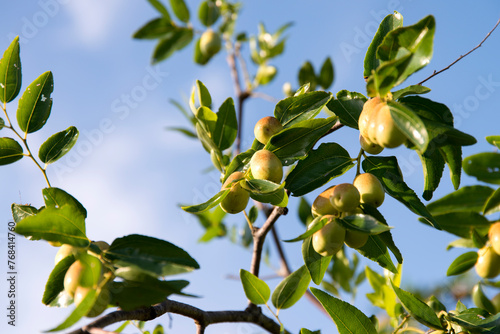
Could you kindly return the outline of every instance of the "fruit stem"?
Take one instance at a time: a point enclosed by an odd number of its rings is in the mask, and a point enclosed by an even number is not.
[[[243,210],[244,215],[249,227],[250,231],[253,231],[253,225],[245,210]]]
[[[357,163],[356,171],[356,175],[357,177],[360,173],[361,158],[364,154],[364,150],[362,149],[360,149],[360,151],[356,159]]]

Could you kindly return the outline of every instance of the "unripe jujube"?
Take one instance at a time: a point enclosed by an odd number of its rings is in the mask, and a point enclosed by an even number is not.
[[[239,181],[231,184],[231,189],[225,198],[221,201],[220,205],[223,210],[228,213],[233,214],[238,213],[244,210],[248,204],[249,198],[249,192],[243,189]],[[243,172],[233,172],[227,179],[223,184],[221,189],[227,189],[232,182],[236,180],[245,178]]]
[[[76,255],[78,253],[78,249],[68,244],[63,244],[59,249],[55,257],[55,263],[57,266],[57,263],[68,256],[72,255]]]
[[[377,96],[375,98],[368,100],[364,105],[358,121],[359,130],[361,134],[368,142],[376,144],[382,147],[394,148],[400,146],[406,139],[405,135],[402,133],[396,125],[391,115],[389,105]]]
[[[374,155],[378,154],[382,152],[384,148],[374,143],[373,143],[364,137],[360,134],[359,137],[360,144],[362,149],[366,152],[370,154]]]
[[[385,198],[385,193],[384,188],[379,180],[373,174],[369,173],[360,174],[354,179],[353,184],[358,190],[360,194],[360,202],[371,205],[375,207],[379,207],[383,202]]]
[[[200,49],[202,53],[206,56],[210,56],[214,55],[218,52],[220,51],[222,45],[222,41],[218,33],[213,31],[214,30],[209,29],[203,33],[200,39]]]
[[[79,285],[85,270],[85,267],[81,261],[76,260],[68,269],[65,275],[64,280],[64,289],[70,296],[74,296],[75,291]]]
[[[274,153],[268,150],[263,149],[254,153],[251,159],[250,164],[252,175],[256,179],[268,180],[275,183],[280,183],[282,179],[283,175],[283,169],[281,161],[278,159]]]
[[[272,116],[268,116],[259,120],[256,124],[254,128],[254,134],[256,139],[262,144],[266,145],[270,138],[275,134],[281,131],[283,127],[279,120]]]
[[[368,240],[369,236],[369,234],[364,232],[352,229],[346,229],[345,240],[346,245],[352,248],[356,249],[360,248],[364,246]],[[342,218],[346,217],[347,216],[358,214],[362,214],[363,212],[360,208],[356,208],[355,211],[351,212],[347,212],[342,214]]]
[[[316,252],[323,256],[328,256],[333,255],[339,251],[343,247],[345,236],[346,231],[344,227],[337,223],[334,216],[330,216],[326,215],[324,219],[328,219],[328,223],[319,230],[313,234],[312,239],[312,246]]]
[[[486,246],[478,250],[478,257],[477,261],[475,265],[475,269],[478,275],[483,278],[493,278],[497,276],[500,272],[500,256],[494,251],[492,247]]]
[[[490,243],[494,250],[499,256],[500,254],[500,222],[496,222],[490,226],[489,232],[488,234]]]
[[[334,188],[333,193],[330,199],[332,205],[340,212],[346,212],[353,211],[359,206],[360,202],[360,194],[356,187],[352,184],[348,183],[344,183],[338,185]]]
[[[313,216],[331,215],[338,216],[339,214],[338,210],[332,205],[330,199],[332,195],[335,186],[333,186],[320,193],[314,201],[311,207],[311,211]]]

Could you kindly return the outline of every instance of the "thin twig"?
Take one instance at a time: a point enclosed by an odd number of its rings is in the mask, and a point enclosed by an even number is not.
[[[235,46],[235,51],[234,51],[239,61],[243,75],[244,80],[246,88],[245,89],[246,91],[250,91],[252,87],[252,84],[250,78],[249,72],[244,59],[241,54],[240,49],[241,51],[241,45],[242,44],[238,43]]]
[[[497,27],[500,23],[500,18],[496,23],[494,27],[493,27],[479,44],[468,52],[466,54],[462,55],[449,65],[446,67],[438,71],[434,71],[433,74],[424,80],[418,83],[418,85],[421,85],[433,77],[447,70],[459,61],[477,49],[482,46],[482,45],[489,37],[492,33]]]
[[[251,95],[251,97],[257,98],[261,98],[262,99],[270,102],[275,103],[279,102],[279,99],[276,98],[267,94],[260,92],[252,92]]]
[[[157,318],[167,313],[172,313],[181,315],[193,319],[197,327],[197,333],[204,334],[204,329],[212,324],[223,323],[252,323],[257,325],[272,334],[280,334],[280,325],[270,318],[264,315],[259,307],[248,308],[243,311],[205,311],[190,305],[168,299],[163,302],[152,306],[131,311],[116,311],[108,314],[81,328],[68,334],[110,333],[103,331],[99,332],[97,330],[118,322],[129,320],[149,321]]]

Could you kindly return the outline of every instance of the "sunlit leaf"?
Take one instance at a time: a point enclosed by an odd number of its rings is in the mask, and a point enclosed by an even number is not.
[[[473,267],[477,261],[478,257],[477,251],[473,251],[462,254],[455,259],[448,268],[447,272],[447,276],[459,275],[467,271]]]
[[[249,300],[253,303],[257,305],[266,304],[270,297],[271,293],[269,286],[265,282],[246,270],[240,268],[240,277],[244,290],[245,294]]]
[[[16,98],[20,91],[22,83],[22,74],[20,56],[19,36],[16,36],[4,53],[2,58],[0,61],[0,102],[7,103]]]
[[[48,164],[52,163],[63,157],[66,153],[70,151],[75,144],[78,138],[79,133],[76,127],[72,126],[67,129],[63,131],[57,133],[48,138],[40,147],[39,152],[39,157],[42,162]]]
[[[16,115],[18,124],[21,130],[26,133],[32,133],[42,128],[45,124],[50,115],[52,104],[51,94],[53,90],[54,85],[52,72],[48,71],[41,75],[27,87],[19,101]]]
[[[23,157],[23,149],[21,145],[15,140],[11,138],[7,137],[2,137],[4,138],[0,138],[0,165],[5,165],[13,163],[19,160]]]
[[[271,298],[273,305],[278,309],[286,309],[294,305],[304,294],[308,288],[309,284],[311,280],[310,274],[305,265],[304,265],[292,273],[281,282],[277,286],[274,291]]]

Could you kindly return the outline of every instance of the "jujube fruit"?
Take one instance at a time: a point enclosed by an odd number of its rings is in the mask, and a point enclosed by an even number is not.
[[[76,255],[78,253],[78,249],[68,244],[63,244],[59,249],[55,257],[55,264],[59,263],[60,261],[68,256],[72,255]]]
[[[344,227],[337,223],[334,216],[328,215],[323,218],[328,220],[327,224],[325,225],[319,230],[313,234],[312,239],[312,246],[316,252],[323,256],[329,256],[333,255],[339,251],[343,247],[345,236],[346,231]]]
[[[342,212],[346,212],[353,211],[359,206],[360,202],[360,194],[357,188],[353,184],[347,183],[343,183],[338,185],[334,188],[333,193],[330,199],[332,204],[338,211]]]
[[[405,135],[400,131],[391,115],[390,108],[385,101],[378,97],[369,100],[364,104],[363,109],[358,120],[358,126],[361,134],[367,141],[378,145],[382,147],[394,148],[400,146],[406,139]]]
[[[333,192],[335,186],[332,186],[324,191],[316,197],[311,207],[311,211],[313,216],[331,215],[338,216],[339,214],[338,210],[331,204],[330,197],[332,196]]]
[[[354,179],[353,184],[358,190],[360,194],[360,203],[368,204],[378,208],[383,202],[385,198],[385,193],[384,188],[380,181],[373,174],[369,173],[360,174]]]
[[[360,134],[359,137],[360,144],[362,149],[366,152],[370,154],[374,155],[378,154],[382,152],[384,148],[374,143],[373,143],[364,137]]]
[[[254,134],[256,139],[262,144],[266,145],[271,137],[282,130],[284,128],[277,118],[271,116],[267,116],[259,120],[256,124],[254,128]]]
[[[216,53],[220,51],[222,45],[222,41],[218,33],[213,31],[214,30],[209,29],[203,33],[200,39],[200,49],[202,53],[206,56],[212,56],[216,54]]]
[[[500,256],[494,251],[492,247],[486,246],[478,250],[478,257],[477,261],[475,265],[475,269],[478,275],[483,278],[493,278],[497,276],[500,272]]]
[[[499,256],[500,254],[500,222],[496,222],[491,225],[489,229],[489,233],[488,234],[490,243],[494,250]]]
[[[221,208],[226,212],[232,214],[238,213],[244,210],[248,204],[249,198],[249,192],[244,189],[241,185],[239,181],[232,183],[233,181],[244,178],[244,173],[240,172],[234,172],[227,178],[223,185],[221,189],[227,189],[231,183],[229,194],[228,192],[227,196],[220,203]]]
[[[278,159],[274,153],[268,150],[263,149],[254,153],[251,159],[250,164],[251,172],[254,178],[257,179],[268,180],[275,183],[280,183],[282,179],[283,175],[283,169],[281,161]]]
[[[74,296],[75,290],[79,285],[85,270],[85,267],[81,261],[76,260],[68,269],[65,275],[64,280],[64,289],[70,296]]]

